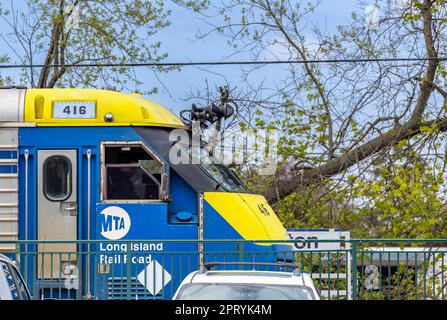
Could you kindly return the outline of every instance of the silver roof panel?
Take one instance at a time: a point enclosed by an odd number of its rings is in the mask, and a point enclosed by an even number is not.
[[[0,123],[11,122],[15,123],[19,123],[23,122],[24,118],[24,111],[25,95],[26,89],[14,88],[0,88]]]

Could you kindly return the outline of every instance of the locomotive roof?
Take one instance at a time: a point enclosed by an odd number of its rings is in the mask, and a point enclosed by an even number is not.
[[[165,107],[138,94],[126,94],[108,90],[86,89],[36,89],[14,88],[5,88],[0,90],[0,126],[119,126],[146,126],[180,128],[186,127],[178,116]],[[88,114],[83,117],[74,115],[71,109],[72,115],[61,115],[63,108],[70,105],[78,107],[85,105],[89,106]],[[75,112],[80,109],[74,109]]]

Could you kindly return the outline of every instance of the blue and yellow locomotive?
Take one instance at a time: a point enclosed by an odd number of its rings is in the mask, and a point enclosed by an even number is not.
[[[17,250],[17,245],[7,241],[64,241],[60,243],[38,243],[27,250],[38,252],[78,252],[86,249],[80,241],[103,241],[93,249],[106,254],[84,261],[80,264],[76,255],[59,260],[46,256],[36,256],[28,261],[27,281],[35,297],[45,296],[52,285],[47,279],[61,279],[60,271],[75,263],[90,272],[77,292],[84,297],[87,289],[95,298],[106,298],[111,286],[100,282],[100,278],[106,272],[99,272],[99,266],[116,263],[119,258],[106,253],[116,250],[117,241],[133,240],[129,243],[138,250],[165,251],[191,251],[190,268],[199,268],[198,248],[201,244],[193,241],[184,243],[168,242],[164,244],[159,240],[208,240],[213,239],[288,240],[286,231],[264,197],[248,192],[236,177],[223,165],[180,164],[172,163],[169,156],[173,143],[170,139],[171,130],[188,129],[180,119],[167,109],[136,94],[126,94],[102,90],[76,89],[39,89],[5,88],[0,90],[0,248],[1,252]],[[175,260],[170,267],[171,286],[175,289],[186,274],[178,274],[182,263]],[[265,243],[252,245],[254,250],[274,252],[287,246]],[[223,245],[218,248],[205,245],[204,250],[221,250]],[[108,270],[109,277],[119,276]]]

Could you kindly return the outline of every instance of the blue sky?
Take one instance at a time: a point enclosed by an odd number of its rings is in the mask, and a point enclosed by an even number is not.
[[[156,38],[162,42],[162,49],[170,54],[166,61],[216,61],[227,60],[229,55],[233,53],[233,49],[228,47],[220,35],[211,35],[204,40],[195,41],[194,37],[198,30],[206,31],[208,27],[195,13],[171,4],[167,6],[174,12],[170,18],[171,26],[159,32]],[[138,74],[147,87],[158,86],[160,90],[157,94],[150,96],[151,99],[163,104],[177,112],[190,106],[190,102],[183,101],[191,90],[204,88],[207,80],[210,87],[226,84],[223,77],[215,74],[221,74],[229,81],[232,86],[243,87],[244,83],[241,77],[241,66],[214,66],[204,68],[184,67],[181,71],[158,75],[169,93],[162,87],[154,74],[146,69],[139,70]],[[357,0],[321,0],[320,4],[312,18],[313,22],[329,32],[334,31],[336,26],[348,22],[351,12],[359,6]],[[286,66],[275,65],[262,68],[251,76],[250,80],[254,83],[265,80],[270,81],[280,80],[283,76]],[[251,59],[246,55],[240,54],[229,58],[229,60],[236,60]],[[6,30],[6,23],[0,20],[0,30]],[[11,73],[18,84],[19,80],[17,72],[13,71]],[[23,0],[14,1],[18,7]],[[2,2],[7,0],[0,0]]]
[[[206,31],[208,27],[193,13],[187,10],[175,7],[171,18],[172,24],[169,28],[162,31],[159,36],[162,41],[163,47],[170,54],[167,60],[176,61],[221,61],[233,53],[234,49],[228,47],[224,40],[218,35],[211,35],[204,40],[194,41],[194,36],[198,30]],[[212,74],[212,72],[222,74],[230,81],[232,86],[242,87],[244,84],[241,78],[241,68],[237,66],[214,66],[205,68],[211,72],[207,72],[193,67],[184,67],[181,72],[176,72],[160,76],[164,84],[168,87],[172,97],[160,88],[160,92],[150,98],[177,110],[189,108],[189,103],[182,101],[190,91],[196,88],[204,88],[206,79],[211,87],[224,84],[224,79],[220,76]],[[320,5],[314,15],[314,23],[320,25],[330,32],[335,30],[336,26],[348,22],[351,13],[357,6],[357,0],[322,0]],[[258,82],[265,80],[274,81],[273,76],[278,80],[283,77],[286,66],[276,65],[262,68],[251,77],[251,81]],[[228,59],[233,60],[251,59],[247,56],[237,55]],[[156,81],[154,76],[147,74],[148,82]]]

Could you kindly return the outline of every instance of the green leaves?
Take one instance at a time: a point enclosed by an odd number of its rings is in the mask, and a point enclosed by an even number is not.
[[[399,238],[444,237],[446,232],[443,221],[446,217],[447,213],[444,207],[445,195],[441,192],[444,180],[441,172],[434,170],[431,166],[417,160],[409,164],[391,164],[378,170],[379,174],[375,179],[366,184],[357,182],[357,191],[359,195],[366,198],[368,205],[357,208],[360,213],[376,215],[377,219],[374,227],[380,237]]]

